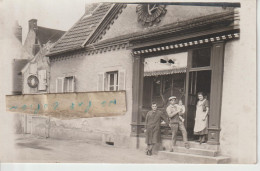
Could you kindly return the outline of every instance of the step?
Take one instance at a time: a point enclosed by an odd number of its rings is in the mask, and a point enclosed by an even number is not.
[[[212,145],[205,143],[199,144],[198,142],[190,141],[189,142],[191,148],[201,149],[210,150],[219,151],[219,145]],[[176,146],[185,147],[185,145],[183,141],[177,141],[176,144]]]
[[[201,149],[195,148],[191,148],[187,149],[184,147],[176,146],[174,150],[174,152],[181,153],[192,154],[205,156],[216,157],[218,154],[218,152],[214,150]]]
[[[230,159],[229,157],[221,156],[213,157],[209,156],[205,156],[192,154],[180,153],[176,152],[160,151],[158,153],[159,156],[174,160],[172,161],[176,161],[181,163],[194,164],[221,164],[230,163]]]

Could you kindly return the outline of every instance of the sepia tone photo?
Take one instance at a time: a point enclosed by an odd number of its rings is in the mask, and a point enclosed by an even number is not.
[[[257,160],[256,63],[256,1],[219,2],[118,2],[60,1],[51,3],[50,1],[18,1],[8,2],[2,0],[1,27],[4,31],[1,37],[1,70],[1,90],[0,143],[1,147],[0,162],[9,163],[85,163],[194,164],[255,164]]]

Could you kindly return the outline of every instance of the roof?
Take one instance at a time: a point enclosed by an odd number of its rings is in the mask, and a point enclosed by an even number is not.
[[[56,53],[63,52],[75,49],[82,48],[83,44],[90,38],[92,34],[103,20],[103,19],[110,10],[113,5],[112,3],[101,3],[93,13],[92,15],[86,14],[84,14],[78,22],[67,32],[65,34],[53,47],[50,51],[51,54]]]
[[[53,29],[48,28],[44,27],[38,26],[37,35],[39,40],[42,45],[48,43],[46,42],[51,41],[51,43],[53,43],[57,41],[58,39],[62,37],[62,35],[66,32],[64,31]]]

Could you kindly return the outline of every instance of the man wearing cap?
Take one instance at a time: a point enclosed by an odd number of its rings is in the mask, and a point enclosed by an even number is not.
[[[176,106],[178,105],[175,105],[176,99],[176,97],[174,96],[172,96],[169,98],[170,104],[166,109],[166,111],[170,119],[170,125],[172,132],[172,147],[171,152],[173,152],[176,144],[177,134],[179,128],[182,133],[183,139],[183,140],[185,144],[185,148],[189,149],[189,144],[187,138],[187,132],[183,122],[180,120],[179,116],[179,112],[181,112],[181,109]]]

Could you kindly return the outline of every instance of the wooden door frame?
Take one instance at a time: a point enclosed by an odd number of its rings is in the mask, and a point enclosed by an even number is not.
[[[222,93],[223,80],[224,58],[224,52],[225,42],[221,41],[214,43],[211,45],[211,49],[210,66],[208,67],[193,68],[191,67],[192,63],[192,53],[194,49],[189,49],[188,52],[187,68],[186,75],[186,84],[185,97],[186,95],[185,102],[185,106],[188,113],[189,107],[188,109],[189,80],[190,72],[195,71],[201,71],[210,70],[211,72],[211,83],[210,98],[211,96],[210,105],[210,111],[208,129],[208,142],[206,143],[213,145],[219,145],[219,141],[221,128],[220,129],[221,115]],[[187,123],[186,121],[185,126],[186,127],[187,127]],[[185,120],[187,121],[187,115],[186,116]],[[195,49],[199,49],[201,48],[197,48]]]

